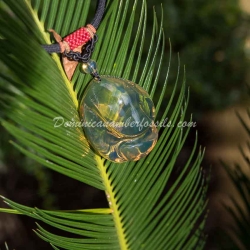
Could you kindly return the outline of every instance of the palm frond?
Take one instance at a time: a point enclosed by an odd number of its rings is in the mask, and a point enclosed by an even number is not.
[[[0,33],[3,45],[0,49],[3,62],[14,75],[10,76],[1,74],[1,78],[9,84],[2,86],[3,92],[2,98],[7,101],[7,119],[1,124],[18,140],[10,142],[25,154],[51,169],[106,192],[109,208],[100,210],[97,214],[96,210],[67,212],[48,211],[26,207],[4,198],[9,205],[21,213],[32,217],[64,231],[72,233],[76,237],[68,238],[52,234],[39,225],[36,233],[51,244],[54,249],[124,249],[202,249],[204,244],[202,233],[204,222],[203,214],[206,206],[204,178],[200,169],[203,153],[200,149],[196,157],[197,138],[189,158],[172,185],[168,185],[175,169],[176,163],[189,131],[177,126],[179,121],[184,121],[189,95],[186,98],[185,77],[178,97],[175,92],[179,79],[179,66],[174,90],[169,101],[164,99],[170,67],[170,58],[165,64],[165,39],[162,27],[163,19],[158,23],[155,11],[152,33],[146,32],[147,16],[146,1],[132,1],[132,7],[129,0],[119,1],[108,1],[106,15],[98,31],[99,40],[92,58],[98,62],[100,74],[131,79],[145,88],[154,100],[156,91],[160,89],[160,97],[155,101],[157,120],[163,122],[167,116],[174,126],[160,128],[160,136],[157,144],[149,156],[139,161],[116,164],[103,159],[90,149],[81,127],[67,126],[54,127],[54,117],[61,117],[65,121],[80,123],[78,112],[79,102],[91,76],[81,74],[77,69],[71,84],[67,79],[62,69],[60,60],[57,55],[50,56],[40,47],[40,43],[50,43],[50,38],[46,30],[52,27],[63,36],[84,25],[91,1],[74,1],[5,0],[7,8],[0,9],[0,24],[2,28]],[[151,41],[145,64],[142,63],[144,41],[150,37]],[[165,72],[165,80],[162,84],[158,80],[161,71]],[[136,9],[140,9],[140,17],[136,15]],[[159,114],[160,109],[164,110],[162,118]],[[132,36],[136,29],[136,37]],[[171,113],[170,107],[174,107]]]
[[[250,233],[250,196],[249,198],[250,190],[250,176],[249,178],[250,163],[249,154],[245,152],[241,146],[240,149],[241,155],[244,160],[246,167],[247,165],[247,169],[245,172],[239,164],[235,164],[234,168],[230,167],[230,166],[223,162],[222,163],[231,181],[236,189],[239,196],[237,198],[229,196],[234,207],[226,206],[226,209],[229,213],[233,221],[233,224],[226,232],[229,236],[235,249],[249,249],[250,245],[249,239]],[[245,129],[250,137],[250,129],[247,122],[243,119],[239,113],[236,113],[242,125]],[[248,141],[247,146],[248,151],[250,151],[250,144]],[[250,113],[248,110],[248,117],[250,120]]]

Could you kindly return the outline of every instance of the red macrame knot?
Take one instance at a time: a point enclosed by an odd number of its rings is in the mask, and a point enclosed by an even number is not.
[[[65,40],[68,44],[70,48],[70,50],[73,50],[78,47],[83,45],[89,41],[92,38],[88,28],[84,27],[81,27],[81,28],[77,30],[71,34],[64,38],[64,42]]]

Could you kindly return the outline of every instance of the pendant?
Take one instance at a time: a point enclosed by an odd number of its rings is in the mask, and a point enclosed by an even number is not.
[[[136,161],[146,156],[154,147],[158,138],[158,132],[154,123],[155,115],[155,107],[148,93],[140,86],[130,81],[123,79],[110,76],[99,76],[101,78],[92,80],[86,90],[81,101],[79,111],[81,120],[83,124],[86,138],[95,151],[103,157],[111,161],[119,163],[127,161]],[[83,65],[83,70],[88,73],[96,72],[96,63],[92,61]]]

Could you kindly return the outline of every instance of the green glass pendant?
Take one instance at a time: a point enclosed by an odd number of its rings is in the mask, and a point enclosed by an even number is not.
[[[156,143],[158,136],[158,132],[154,122],[155,115],[154,113],[155,109],[152,101],[149,95],[143,88],[136,84],[127,80],[116,78],[109,76],[101,76],[100,80],[94,79],[91,81],[84,95],[80,105],[80,115],[84,125],[84,132],[90,144],[101,156],[114,162],[136,161],[144,157],[152,150]]]

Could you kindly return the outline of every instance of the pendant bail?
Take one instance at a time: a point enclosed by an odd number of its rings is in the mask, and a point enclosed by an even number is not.
[[[94,78],[96,80],[99,82],[101,81],[101,79],[97,71],[97,65],[95,61],[93,60],[89,60],[88,62],[84,63],[82,63],[81,70],[83,73],[87,74],[91,74]]]

